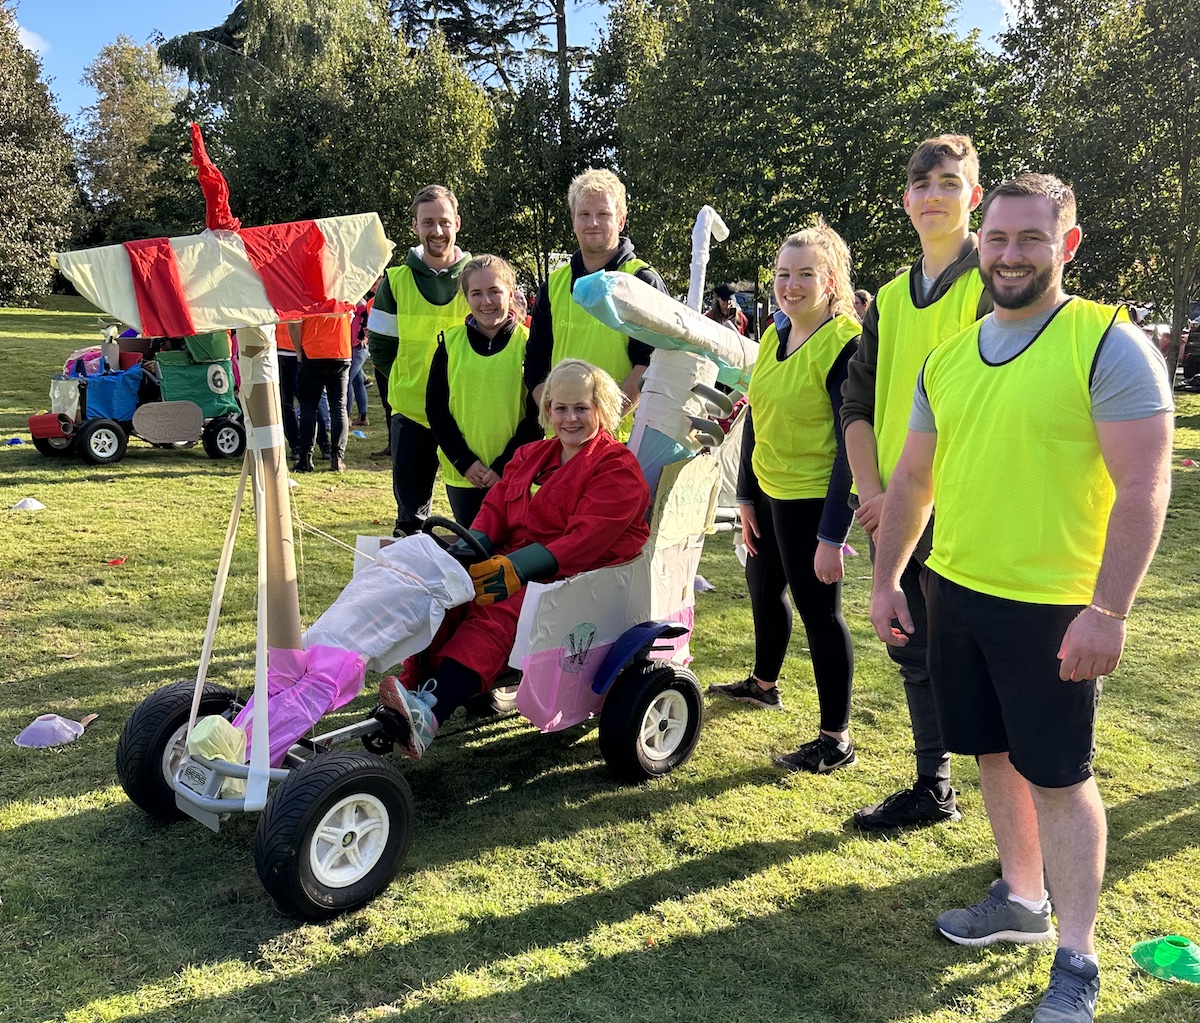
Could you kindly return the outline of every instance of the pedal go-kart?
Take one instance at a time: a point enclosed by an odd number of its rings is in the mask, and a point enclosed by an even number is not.
[[[599,750],[617,780],[633,784],[668,773],[689,758],[699,738],[704,710],[696,676],[671,656],[686,648],[687,626],[680,621],[648,619],[653,549],[632,562],[547,585],[530,584],[508,673],[497,681],[497,710],[518,710],[543,731],[558,731],[598,715]],[[257,828],[253,855],[260,881],[283,912],[317,920],[360,907],[386,888],[402,865],[413,836],[413,805],[407,781],[389,758],[393,743],[373,715],[348,726],[297,737],[281,750],[278,736],[300,704],[299,728],[321,716],[331,690],[356,695],[362,683],[362,660],[329,679],[302,679],[268,699],[271,742],[270,790]],[[151,816],[166,821],[192,816],[216,831],[222,814],[247,809],[245,796],[230,795],[230,780],[246,782],[251,766],[188,752],[187,735],[195,688],[189,680],[160,688],[135,709],[122,731],[116,758],[118,776],[129,797]],[[400,627],[450,600],[458,604],[473,594],[461,557],[445,553],[451,544],[431,531],[435,526],[472,539],[451,521],[430,519],[427,536],[408,538],[382,549],[386,556],[357,575],[341,598],[345,613],[326,626],[319,619],[306,636],[309,652],[338,650],[311,643],[356,630],[360,645],[370,643],[364,632]],[[217,715],[249,725],[253,716],[230,689],[207,682],[200,693],[198,716]],[[407,600],[398,613],[356,628],[363,607],[386,591],[390,600]],[[381,663],[414,645],[400,639],[368,662]],[[424,626],[415,642],[426,643],[433,630]]]
[[[130,800],[159,820],[190,816],[216,831],[226,813],[262,811],[255,843],[255,863],[265,888],[285,911],[316,920],[359,907],[388,887],[412,842],[412,800],[406,781],[385,754],[390,744],[375,718],[316,734],[321,716],[350,702],[361,689],[368,666],[380,671],[426,649],[445,610],[474,597],[467,570],[426,533],[388,545],[343,591],[365,633],[335,628],[328,611],[302,636],[275,351],[266,325],[351,308],[387,265],[393,247],[374,212],[244,229],[232,215],[223,178],[205,154],[198,126],[192,125],[193,159],[205,197],[207,230],[199,235],[140,242],[136,260],[120,245],[54,255],[55,264],[95,306],[151,335],[165,336],[167,322],[188,322],[197,330],[238,329],[243,406],[249,439],[217,574],[196,680],[165,686],[147,697],[127,720],[117,747],[117,772]],[[627,317],[665,302],[651,317],[661,343],[646,375],[630,442],[653,493],[650,541],[634,561],[527,590],[509,663],[521,676],[514,705],[546,732],[599,715],[600,751],[619,779],[637,781],[668,773],[690,756],[700,734],[702,707],[698,683],[687,667],[695,572],[715,508],[719,469],[710,453],[723,436],[711,417],[727,417],[733,405],[712,388],[718,379],[734,388],[746,380],[758,347],[625,273],[599,274],[624,289],[639,284],[648,294],[621,295],[612,312]],[[208,682],[207,673],[245,490],[250,478],[254,486],[258,595],[254,696],[243,706],[231,690]],[[60,437],[74,436],[77,416],[64,414]],[[646,324],[605,323],[642,338]],[[379,599],[379,587],[401,585],[404,596]],[[167,311],[147,301],[151,293],[171,300]],[[363,751],[342,748],[355,740],[367,745]]]
[[[51,410],[29,417],[28,424],[36,449],[50,458],[77,452],[92,465],[109,465],[124,458],[131,435],[159,447],[186,447],[200,441],[210,459],[237,458],[244,452],[246,437],[234,387],[229,339],[225,331],[179,339],[147,339],[135,337],[115,337],[115,328],[110,328],[103,346],[74,352],[50,383]]]
[[[387,755],[393,744],[375,717],[326,732],[316,729],[322,715],[347,703],[361,691],[366,668],[382,671],[427,648],[446,610],[473,599],[474,587],[450,541],[427,533],[383,545],[293,649],[266,648],[261,605],[259,665],[254,698],[245,706],[231,690],[206,681],[207,662],[247,473],[245,469],[222,561],[198,681],[161,687],[137,707],[123,729],[117,752],[117,773],[130,800],[161,821],[191,816],[215,831],[230,812],[261,810],[253,855],[260,881],[284,913],[317,920],[360,907],[386,888],[400,868],[412,840],[413,810],[409,786]],[[698,680],[686,666],[694,609],[693,582],[706,532],[712,524],[720,475],[716,457],[701,449],[721,442],[716,423],[680,412],[690,437],[670,461],[658,447],[642,464],[655,478],[649,540],[638,559],[527,590],[509,663],[515,674],[497,685],[517,684],[512,706],[542,731],[557,731],[598,716],[599,751],[617,780],[634,784],[667,774],[688,759],[699,739],[704,709]],[[661,351],[648,370],[645,403],[728,415],[728,399],[711,389],[717,366],[696,354]],[[215,715],[230,742],[204,746]],[[430,522],[468,543],[471,536],[445,519]],[[635,436],[663,435],[634,425]],[[261,535],[268,516],[256,517]]]

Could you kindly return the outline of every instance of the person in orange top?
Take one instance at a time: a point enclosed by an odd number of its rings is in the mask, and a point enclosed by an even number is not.
[[[350,315],[307,317],[293,331],[292,336],[301,358],[297,391],[300,406],[297,460],[294,468],[296,472],[314,471],[312,452],[317,430],[318,407],[323,393],[327,396],[330,412],[330,449],[331,469],[336,472],[344,471],[344,454],[349,425],[346,407],[347,389],[351,360]]]

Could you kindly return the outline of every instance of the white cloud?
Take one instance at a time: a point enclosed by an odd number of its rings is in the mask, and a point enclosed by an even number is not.
[[[998,0],[999,5],[1003,13],[1001,24],[1001,28],[1007,28],[1016,24],[1021,14],[1023,5],[1022,0]]]
[[[50,51],[51,47],[47,41],[35,32],[17,24],[19,42],[28,49],[40,55],[44,55]]]

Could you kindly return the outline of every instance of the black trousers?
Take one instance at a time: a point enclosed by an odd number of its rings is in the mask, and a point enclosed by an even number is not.
[[[330,453],[333,460],[341,460],[344,456],[349,426],[346,408],[346,398],[350,359],[302,359],[296,388],[300,406],[299,423],[298,456],[302,458],[311,455],[317,434],[318,410],[322,394],[327,396],[330,412]]]
[[[489,491],[485,489],[446,485],[446,493],[455,521],[464,526],[470,527],[475,517],[478,513]]]
[[[817,579],[813,565],[818,543],[817,535],[824,499],[776,500],[761,494],[755,505],[761,535],[756,543],[759,553],[747,559],[746,572],[755,630],[755,676],[766,682],[777,681],[791,636],[794,606],[799,613],[807,635],[820,709],[820,729],[833,733],[848,728],[853,678],[853,650],[851,636],[841,610],[842,583],[826,584]]]
[[[432,430],[394,411],[390,423],[390,439],[394,495],[397,506],[396,529],[408,533],[416,532],[429,513],[438,465],[436,440]]]

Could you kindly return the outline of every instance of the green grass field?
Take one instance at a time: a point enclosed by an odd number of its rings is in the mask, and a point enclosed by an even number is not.
[[[0,310],[7,369],[0,377],[0,440],[24,439],[0,450],[0,899],[0,1020],[162,1023],[391,1020],[521,1023],[664,1021],[863,1023],[1026,1022],[1047,981],[1049,949],[959,948],[934,935],[936,912],[979,899],[998,869],[972,762],[955,761],[963,821],[883,838],[864,836],[845,824],[852,811],[911,780],[903,690],[866,618],[870,569],[865,556],[849,562],[845,604],[857,651],[854,724],[859,766],[827,777],[782,777],[769,758],[814,736],[817,712],[809,665],[798,635],[783,678],[785,714],[710,705],[698,752],[674,775],[637,789],[612,783],[590,726],[543,737],[516,716],[441,736],[421,763],[401,765],[413,789],[417,815],[413,847],[395,884],[364,910],[318,926],[281,917],[259,884],[251,856],[255,817],[233,818],[215,835],[195,823],[159,826],[128,801],[116,779],[113,754],[124,720],[155,687],[195,674],[211,589],[239,468],[193,449],[168,452],[134,441],[124,462],[105,468],[41,456],[29,443],[25,417],[47,405],[48,380],[71,350],[97,338],[95,313],[68,299],[43,310]],[[1200,1022],[1200,987],[1171,987],[1135,969],[1127,954],[1134,941],[1170,932],[1200,938],[1200,469],[1178,468],[1182,458],[1200,459],[1200,398],[1179,395],[1174,496],[1162,548],[1131,616],[1127,656],[1104,690],[1097,768],[1110,819],[1110,854],[1098,932],[1103,984],[1098,1018],[1106,1023]],[[355,533],[387,532],[393,512],[388,467],[367,455],[384,442],[378,424],[350,445],[347,474],[313,473],[293,493],[301,518],[352,544]],[[698,597],[694,668],[703,684],[742,677],[752,657],[752,631],[744,581],[727,534],[710,537],[701,571],[717,588]],[[253,678],[255,558],[249,517],[239,539],[210,678],[246,692]],[[302,545],[302,616],[311,623],[350,577],[349,555],[309,537]],[[76,743],[47,751],[16,748],[11,739],[38,714],[100,715]],[[367,692],[334,719],[349,723],[372,705]],[[47,505],[33,513],[6,510],[26,495]]]

